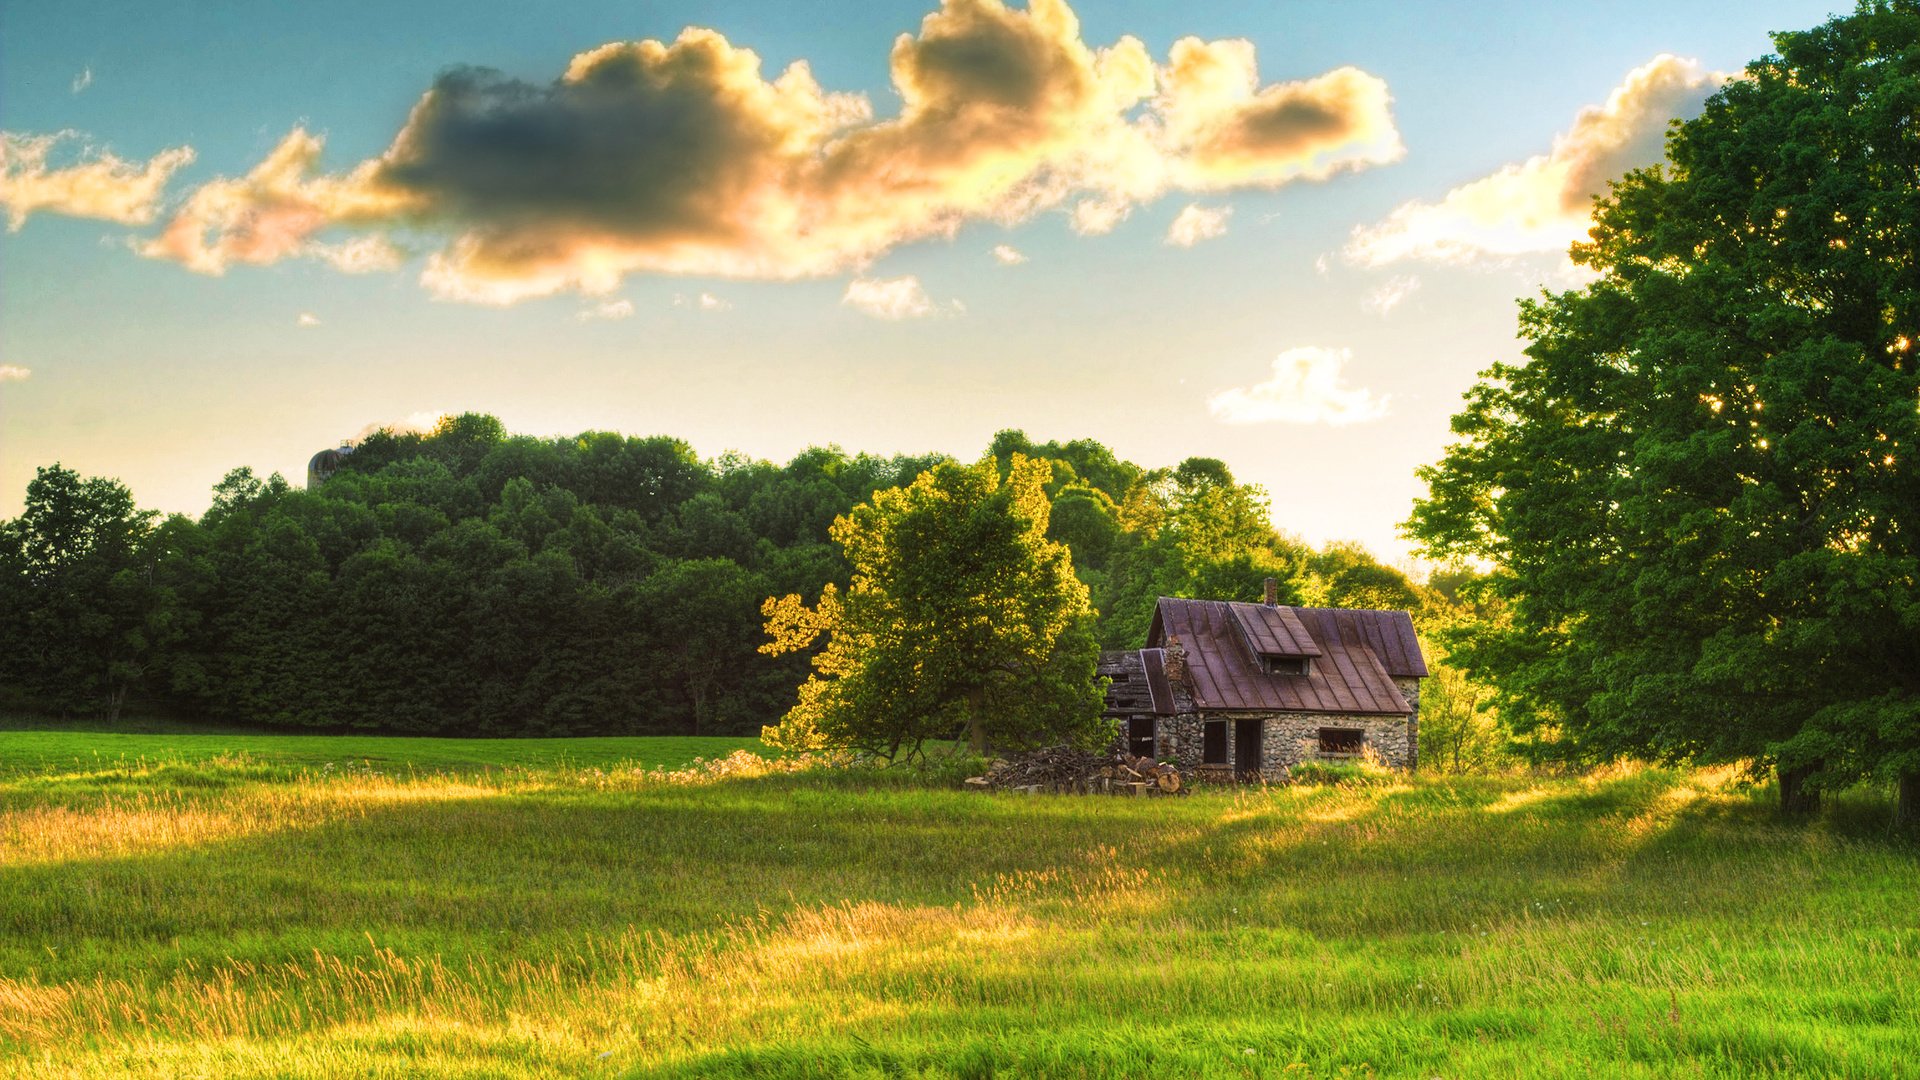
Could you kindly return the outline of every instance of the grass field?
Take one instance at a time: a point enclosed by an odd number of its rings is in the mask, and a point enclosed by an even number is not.
[[[1247,790],[1153,800],[972,795],[896,775],[815,771],[689,781],[611,763],[617,757],[672,766],[666,748],[567,752],[524,744],[542,765],[443,769],[345,737],[333,755],[277,745],[177,757],[69,736],[59,745],[0,742],[0,1073],[9,1076],[1073,1077],[1162,1076],[1920,1076],[1920,852],[1884,835],[1885,803],[1843,800],[1810,826],[1777,823],[1763,797],[1713,774],[1639,770],[1585,779],[1426,779],[1380,787]],[[444,765],[502,764],[509,750],[479,747],[430,759]]]
[[[758,738],[718,737],[632,737],[489,739],[264,734],[252,732],[103,732],[54,728],[30,730],[0,730],[0,776],[53,772],[80,773],[145,765],[195,765],[241,754],[256,766],[366,769],[432,771],[468,771],[494,768],[619,767],[675,768],[696,757],[723,757],[738,750],[764,752]]]

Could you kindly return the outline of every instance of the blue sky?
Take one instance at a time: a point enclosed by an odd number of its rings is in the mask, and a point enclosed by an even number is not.
[[[1577,281],[1561,253],[1574,206],[1601,173],[1643,163],[1666,115],[1687,114],[1717,83],[1768,48],[1767,31],[1814,25],[1827,4],[1079,4],[1077,32],[993,4],[957,4],[941,31],[965,49],[917,53],[922,108],[972,108],[1032,74],[991,51],[1009,39],[1060,47],[1061,64],[1137,38],[1146,82],[1112,108],[1053,95],[1018,109],[1061,109],[1042,146],[997,113],[985,124],[900,123],[888,64],[900,36],[919,34],[933,4],[18,4],[0,10],[0,129],[9,134],[0,199],[17,228],[0,235],[0,514],[15,513],[33,468],[53,461],[126,481],[144,505],[197,514],[228,468],[244,464],[298,478],[306,457],[372,425],[441,411],[487,411],[531,434],[673,433],[708,455],[731,449],[782,460],[806,446],[979,454],[995,429],[1021,426],[1036,438],[1094,437],[1144,465],[1214,455],[1268,488],[1279,528],[1319,541],[1357,538],[1391,560],[1405,554],[1394,531],[1418,491],[1415,466],[1438,458],[1450,416],[1476,371],[1516,355],[1514,300]],[[753,49],[759,79],[648,99],[643,79],[619,83],[607,111],[551,89],[575,57],[608,43],[674,42],[685,26],[717,32],[711,55]],[[634,137],[622,119],[679,105],[757,123],[792,101],[866,104],[779,161],[782,177],[709,138],[708,112],[666,142]],[[460,65],[498,69],[473,107],[439,126],[408,113]],[[324,141],[307,172],[270,192],[260,184],[221,187],[283,148],[296,128]],[[1176,41],[1193,70],[1240,72],[1249,42],[1259,81],[1249,91],[1179,81]],[[845,145],[869,138],[877,162],[855,182],[826,181]],[[373,273],[344,273],[324,253],[355,242],[381,246]],[[190,146],[192,162],[163,170],[150,199],[136,178],[161,153]],[[652,78],[691,52],[615,50]],[[435,259],[451,260],[465,238],[492,253],[424,283]],[[819,92],[765,89],[794,61],[805,61]],[[804,243],[777,224],[784,212],[818,224]],[[204,229],[167,230],[215,203],[231,216],[192,220]],[[663,202],[629,192],[664,182]]]

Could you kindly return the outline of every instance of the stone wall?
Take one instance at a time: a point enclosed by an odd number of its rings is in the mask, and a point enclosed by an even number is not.
[[[1412,711],[1406,722],[1408,749],[1404,767],[1410,771],[1416,770],[1418,762],[1418,733],[1421,679],[1410,677],[1395,677],[1394,683]]]
[[[1261,775],[1270,782],[1283,781],[1291,767],[1304,761],[1319,759],[1319,728],[1326,727],[1362,730],[1365,747],[1391,768],[1413,769],[1417,753],[1415,719],[1392,716],[1285,712],[1217,714],[1189,713],[1157,717],[1157,759],[1174,761],[1184,774],[1194,775],[1202,770],[1204,724],[1213,718],[1227,721],[1228,765],[1243,771],[1246,767],[1232,760],[1236,747],[1234,721],[1253,718],[1263,721]]]

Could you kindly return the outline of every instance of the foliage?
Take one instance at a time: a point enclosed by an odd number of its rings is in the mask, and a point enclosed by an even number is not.
[[[526,736],[752,732],[789,709],[810,667],[807,653],[763,654],[761,602],[768,596],[844,594],[853,570],[830,534],[834,522],[880,491],[904,486],[945,459],[937,455],[883,458],[817,446],[780,465],[733,454],[703,461],[680,439],[588,432],[564,439],[509,435],[492,416],[449,416],[432,433],[376,431],[349,449],[335,474],[307,491],[239,467],[220,481],[204,516],[153,521],[118,484],[52,468],[19,521],[0,524],[0,599],[27,615],[0,627],[0,707],[102,715],[126,699],[138,711],[296,730]],[[1090,634],[1108,647],[1138,647],[1161,595],[1258,599],[1271,576],[1287,603],[1407,607],[1424,620],[1436,597],[1350,543],[1314,550],[1273,530],[1265,493],[1211,458],[1146,470],[1092,440],[1036,443],[1016,430],[997,434],[988,455],[1004,482],[1019,455],[1042,480],[1026,511],[1065,552],[1096,611]],[[78,521],[91,512],[116,539],[95,544]],[[93,554],[52,559],[55,543]],[[945,713],[924,718],[929,731],[955,721]]]
[[[1884,840],[1883,805],[1843,797],[1809,828],[1782,828],[1758,801],[1709,774],[1642,771],[1591,779],[1407,778],[1387,789],[1340,786],[1199,792],[1184,799],[1025,798],[928,789],[895,770],[828,770],[671,784],[629,768],[534,758],[489,771],[408,772],[396,757],[349,769],[367,739],[302,737],[335,748],[343,767],[264,773],[246,761],[138,764],[105,743],[55,771],[0,776],[0,1073],[13,1077],[626,1076],[1558,1076],[1900,1076],[1920,1057],[1920,994],[1911,906],[1920,878],[1912,847]]]
[[[1601,276],[1589,286],[1523,303],[1520,323],[1529,363],[1492,366],[1453,423],[1460,440],[1424,476],[1430,487],[1409,528],[1433,555],[1488,560],[1512,621],[1454,643],[1454,658],[1470,674],[1495,681],[1504,719],[1583,760],[1634,752],[1666,760],[1763,758],[1828,787],[1876,770],[1920,780],[1920,473],[1915,342],[1920,339],[1920,136],[1920,4],[1877,2],[1807,32],[1776,35],[1778,54],[1755,62],[1669,137],[1667,166],[1628,174],[1598,206],[1592,240],[1573,254]]]
[[[1100,740],[1102,693],[1094,678],[1096,654],[1086,587],[1074,576],[1068,549],[1048,538],[1047,463],[1014,453],[1003,478],[992,459],[972,467],[940,464],[904,487],[882,491],[835,522],[832,532],[853,570],[846,593],[829,586],[810,609],[797,594],[768,600],[762,609],[771,640],[762,650],[777,655],[805,650],[826,635],[798,703],[766,738],[790,749],[817,746],[857,750],[889,761],[920,758],[924,744],[964,734],[973,751]]]
[[[141,678],[154,651],[179,632],[179,611],[170,592],[154,583],[153,563],[177,530],[171,522],[163,533],[155,533],[155,512],[137,510],[126,486],[101,478],[86,479],[56,464],[39,469],[29,484],[21,516],[0,524],[0,611],[0,683],[59,712],[118,715],[130,687]]]

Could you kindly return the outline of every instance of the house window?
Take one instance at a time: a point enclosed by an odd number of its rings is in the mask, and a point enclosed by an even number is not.
[[[1263,656],[1265,671],[1270,674],[1304,675],[1309,673],[1310,658],[1291,657]]]
[[[1365,732],[1360,729],[1334,728],[1323,727],[1318,730],[1318,752],[1324,755],[1354,755],[1360,753],[1365,741]]]
[[[1135,757],[1156,757],[1156,721],[1151,717],[1133,717],[1128,720],[1128,750]]]
[[[1223,720],[1206,721],[1203,730],[1203,764],[1228,764],[1228,755],[1227,722]]]

